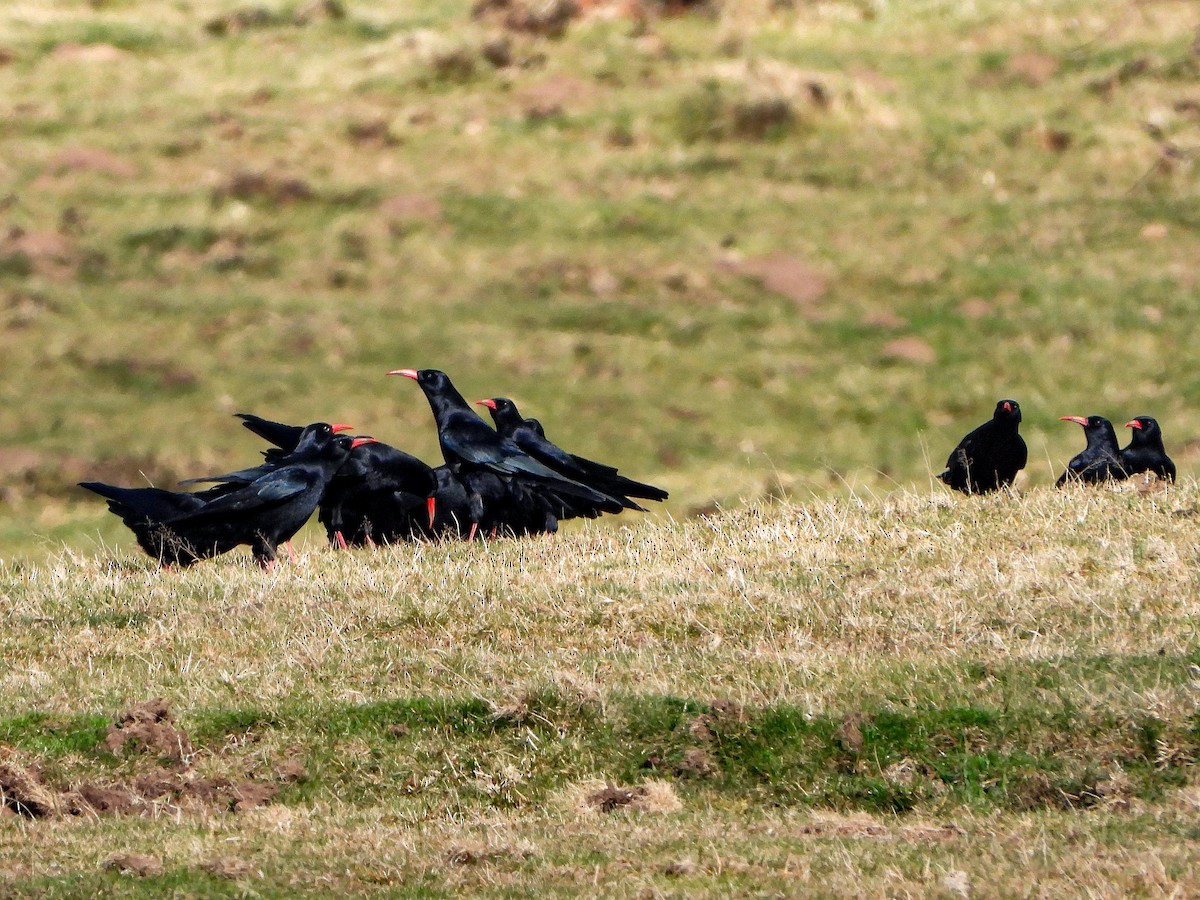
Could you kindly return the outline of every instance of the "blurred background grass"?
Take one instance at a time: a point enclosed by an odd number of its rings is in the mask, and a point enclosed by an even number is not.
[[[427,406],[415,387],[382,376],[399,366],[445,368],[468,398],[510,395],[561,444],[671,489],[673,515],[782,489],[799,496],[928,484],[954,443],[1004,396],[1021,400],[1032,458],[1024,484],[1046,485],[1083,441],[1058,415],[1157,416],[1184,475],[1200,455],[1200,345],[1194,312],[1200,243],[1200,12],[1189,2],[735,2],[667,9],[652,3],[598,4],[572,17],[566,4],[411,2],[37,1],[0,7],[0,338],[3,354],[0,534],[5,557],[125,540],[117,521],[72,485],[82,478],[167,485],[177,478],[249,463],[258,446],[229,416],[243,410],[287,421],[340,420],[434,461],[438,450]]]

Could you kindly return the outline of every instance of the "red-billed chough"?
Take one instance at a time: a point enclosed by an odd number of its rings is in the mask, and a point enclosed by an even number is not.
[[[433,469],[414,456],[369,437],[363,437],[329,484],[319,506],[318,519],[325,528],[330,542],[340,547],[387,543],[429,536],[435,533],[435,493],[438,483]],[[210,481],[251,480],[260,472],[278,463],[295,444],[302,430],[299,426],[283,424],[252,415],[238,413],[245,427],[277,446],[264,452],[266,462],[261,467],[191,481]]]
[[[547,439],[540,422],[533,419],[525,419],[511,399],[498,397],[477,401],[477,405],[488,407],[499,434],[511,440],[526,453],[562,475],[588,485],[621,501],[625,508],[644,511],[643,507],[632,501],[630,497],[660,501],[666,500],[669,495],[665,490],[627,478],[619,473],[617,468],[568,453]]]
[[[245,544],[250,546],[255,559],[262,566],[273,565],[279,544],[290,539],[314,512],[327,484],[352,451],[355,438],[335,434],[330,424],[316,423],[305,428],[295,450],[277,464],[271,465],[258,477],[246,483],[227,482],[197,494],[177,493],[155,488],[123,488],[88,481],[79,485],[108,499],[110,508],[134,533],[143,549],[162,564],[187,566]]]
[[[1087,444],[1085,449],[1070,460],[1067,468],[1056,482],[1056,487],[1061,487],[1069,482],[1097,483],[1110,480],[1119,481],[1127,478],[1113,426],[1110,421],[1101,416],[1092,415],[1086,418],[1075,416],[1060,417],[1061,421],[1075,422],[1083,427]]]
[[[437,425],[440,448],[447,464],[468,490],[471,524],[468,539],[477,532],[503,529],[524,534],[552,531],[558,526],[554,508],[561,502],[577,503],[599,512],[618,512],[625,507],[618,499],[556,472],[525,452],[512,441],[499,434],[474,412],[443,371],[431,369],[396,369],[387,374],[411,378],[417,382],[428,400]]]
[[[1125,423],[1125,427],[1132,428],[1130,444],[1121,450],[1122,465],[1127,475],[1131,476],[1145,472],[1152,472],[1160,478],[1173,482],[1176,477],[1176,467],[1165,451],[1161,429],[1157,421],[1150,416],[1139,416]]]
[[[997,403],[991,420],[984,423],[966,435],[946,460],[946,469],[938,477],[952,488],[966,494],[987,493],[1012,484],[1018,472],[1025,467],[1027,460],[1027,446],[1017,430],[1022,417],[1019,405],[1015,400],[1007,399]]]

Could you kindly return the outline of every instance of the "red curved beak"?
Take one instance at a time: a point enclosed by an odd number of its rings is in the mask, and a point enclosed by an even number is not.
[[[484,406],[494,410],[497,406],[495,400],[491,399],[484,399],[476,401],[475,400],[475,404]]]
[[[417,380],[418,376],[417,370],[413,369],[398,369],[387,372],[387,375],[398,375]]]
[[[1076,416],[1066,416],[1060,417],[1060,421],[1070,421],[1080,425],[1086,427],[1087,423],[1087,418]]]
[[[331,425],[332,432],[336,434],[347,431],[353,430],[353,426],[345,423],[336,423]]]
[[[1007,402],[1003,403],[1003,409],[1007,412],[1012,412],[1012,404]]]
[[[351,445],[351,450],[363,445],[378,442],[377,440],[372,437],[366,436],[360,436],[353,439]]]
[[[1143,427],[1141,423],[1135,419],[1125,423],[1124,427],[1137,429],[1141,430]]]
[[[434,528],[436,503],[435,497],[429,497],[427,500],[427,505],[429,524],[430,529]]]

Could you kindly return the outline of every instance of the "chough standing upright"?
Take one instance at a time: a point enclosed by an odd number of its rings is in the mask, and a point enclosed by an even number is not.
[[[1017,430],[1021,420],[1021,410],[1016,400],[1006,399],[997,403],[992,418],[966,435],[947,459],[946,468],[938,477],[952,488],[966,494],[980,494],[994,491],[1012,484],[1018,472],[1025,467],[1027,460],[1027,446]]]
[[[245,544],[249,545],[256,561],[265,568],[273,565],[279,544],[288,541],[311,516],[332,477],[349,456],[356,439],[336,433],[328,423],[316,423],[305,428],[295,450],[248,481],[229,481],[195,494],[173,492],[155,488],[123,488],[88,481],[79,485],[108,499],[110,508],[134,533],[142,549],[165,565],[187,566]]]
[[[1129,477],[1145,472],[1151,472],[1162,479],[1174,482],[1176,477],[1176,466],[1165,451],[1161,429],[1156,419],[1148,416],[1139,416],[1125,423],[1125,427],[1132,429],[1130,444],[1121,450],[1122,466]]]
[[[552,532],[557,528],[556,507],[561,503],[581,504],[600,512],[618,512],[625,507],[620,500],[556,472],[525,452],[512,441],[499,434],[474,412],[443,371],[429,369],[396,369],[387,374],[411,378],[417,382],[428,400],[437,425],[439,442],[446,463],[468,492],[470,526],[468,540],[480,532],[507,530],[521,534]]]
[[[1086,448],[1070,460],[1067,468],[1055,483],[1057,488],[1071,482],[1080,482],[1092,484],[1108,481],[1121,481],[1127,478],[1115,432],[1111,422],[1102,416],[1093,415],[1086,418],[1078,416],[1063,416],[1059,420],[1075,422],[1084,428]]]

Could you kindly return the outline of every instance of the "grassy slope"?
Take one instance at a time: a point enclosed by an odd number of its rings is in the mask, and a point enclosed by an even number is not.
[[[478,54],[489,27],[471,23],[459,3],[348,4],[345,19],[256,26],[218,38],[202,27],[236,3],[145,4],[116,0],[95,6],[19,2],[0,9],[3,225],[25,231],[0,246],[3,465],[6,489],[0,534],[9,553],[34,553],[120,527],[67,487],[85,475],[164,484],[176,476],[241,464],[254,450],[226,416],[242,408],[293,420],[341,418],[432,458],[436,453],[426,408],[411,386],[384,382],[382,371],[403,364],[446,368],[469,395],[511,394],[567,444],[672,488],[675,510],[757,494],[776,476],[807,494],[924,482],[955,440],[1005,394],[1023,401],[1033,457],[1030,481],[1046,482],[1079,445],[1079,432],[1054,420],[1059,414],[1158,415],[1180,463],[1190,463],[1199,429],[1193,262],[1199,254],[1196,166],[1185,157],[1157,169],[1164,144],[1196,145],[1194,11],[1185,3],[891,3],[865,19],[858,4],[817,4],[769,13],[765,3],[731,3],[720,16],[661,20],[640,36],[625,21],[579,23],[559,42],[516,37],[513,56],[542,62],[496,70]],[[819,300],[799,302],[734,273],[729,265],[777,252],[802,261],[829,281]],[[762,96],[790,103],[794,122],[759,139],[738,134],[738,108]],[[244,171],[303,182],[306,200],[234,185]]]
[[[285,893],[290,884],[357,893],[381,884],[505,891],[534,882],[568,893],[600,879],[624,893],[746,889],[953,892],[964,879],[982,893],[1194,890],[1194,761],[1200,748],[1200,713],[1196,706],[1197,487],[1190,482],[1170,493],[1047,491],[969,503],[909,494],[878,501],[755,506],[684,524],[646,522],[616,531],[589,530],[553,540],[310,554],[267,577],[235,557],[166,578],[134,560],[70,559],[5,570],[0,733],[7,755],[59,785],[126,780],[158,766],[153,753],[113,757],[98,748],[108,722],[132,701],[164,696],[197,749],[191,768],[208,777],[268,776],[281,761],[298,760],[308,774],[270,805],[238,814],[202,808],[163,818],[51,819],[28,828],[0,819],[5,889],[70,893],[99,888],[220,890],[205,864],[232,856],[256,890]],[[161,858],[165,873],[134,882],[102,868],[112,853],[133,851]],[[606,783],[648,789],[635,809],[596,813],[583,800]]]
[[[1190,480],[1169,494],[1034,492],[979,502],[881,492],[918,483],[1002,393],[1023,401],[1034,485],[1049,481],[1080,440],[1060,413],[1157,414],[1185,472],[1199,447],[1194,318],[1197,171],[1187,158],[1156,169],[1164,141],[1196,145],[1194,11],[1187,3],[889,3],[865,19],[861,5],[730,3],[720,17],[661,21],[640,37],[624,22],[575,25],[561,42],[516,41],[517,56],[545,54],[544,65],[454,75],[455,47],[476,51],[486,34],[454,3],[349,4],[348,18],[210,36],[201,25],[236,3],[13,3],[0,8],[0,222],[3,466],[0,763],[36,764],[55,785],[128,779],[158,766],[151,753],[116,758],[97,749],[108,723],[130,702],[163,695],[198,749],[191,771],[237,779],[297,758],[309,774],[266,807],[235,815],[200,806],[178,817],[0,821],[0,893],[226,893],[235,887],[203,866],[232,857],[238,885],[269,895],[378,889],[577,892],[603,882],[625,895],[763,890],[844,894],[1195,893],[1197,486]],[[387,367],[442,365],[470,395],[509,393],[567,444],[673,489],[673,512],[786,486],[806,504],[751,505],[711,519],[591,526],[551,541],[333,554],[316,549],[267,578],[235,557],[167,578],[149,570],[109,515],[64,488],[84,476],[157,481],[240,463],[254,453],[229,412],[344,419],[433,458],[428,412],[412,387],[383,381]],[[730,263],[789,253],[829,278],[816,303],[796,302],[730,272]],[[765,93],[792,103],[795,125],[757,140],[731,134],[739,103]],[[235,174],[247,171],[303,181],[308,199],[230,196]],[[639,809],[597,814],[580,801],[604,782],[651,786]],[[166,872],[139,882],[103,869],[113,852],[154,853]],[[907,336],[933,349],[934,363],[888,356],[888,342]],[[828,91],[828,108],[813,105],[808,81]]]

